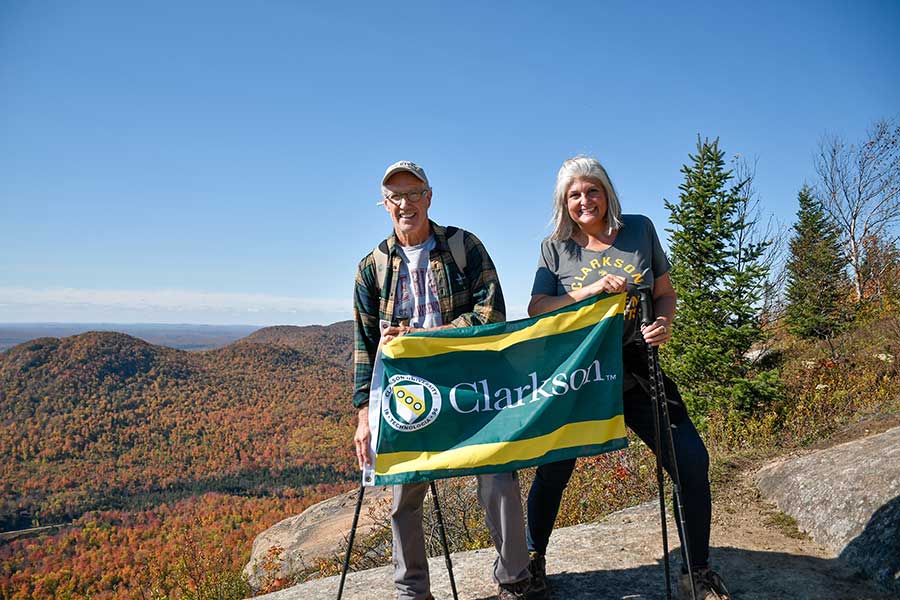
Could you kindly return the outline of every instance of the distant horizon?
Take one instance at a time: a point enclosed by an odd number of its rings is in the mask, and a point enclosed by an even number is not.
[[[266,327],[266,325],[243,324],[222,324],[177,322],[127,322],[105,321],[23,321],[19,322],[13,321],[8,322],[0,322],[0,327],[7,326],[40,326],[44,325],[59,326],[102,325],[129,326],[169,326],[178,327],[182,326],[203,327],[220,327],[225,328],[232,327],[236,328],[255,327],[257,328]],[[309,326],[315,326],[315,324]]]
[[[326,325],[313,324],[300,326],[283,324],[262,326],[256,325],[169,323],[149,323],[47,322],[19,323],[0,323],[0,352],[4,352],[12,348],[39,338],[49,338],[62,339],[94,332],[114,333],[140,339],[153,345],[164,346],[186,351],[219,349],[269,328],[298,327],[296,328],[317,327],[328,328],[347,321],[339,321]]]

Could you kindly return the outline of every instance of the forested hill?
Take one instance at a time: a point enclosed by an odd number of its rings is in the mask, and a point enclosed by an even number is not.
[[[353,322],[348,320],[339,322],[326,326],[317,325],[303,326],[274,326],[262,328],[245,337],[243,341],[253,343],[283,345],[312,353],[322,360],[331,360],[350,367],[352,363],[353,343]]]
[[[288,344],[263,343],[258,335],[217,350],[192,353],[153,345],[124,334],[94,332],[60,339],[43,337],[14,347],[0,355],[0,476],[0,526],[5,530],[41,523],[68,521],[89,510],[144,508],[210,491],[247,495],[275,494],[282,488],[341,481],[353,475],[348,431],[352,431],[352,411],[348,411],[351,384],[346,359],[349,346],[347,322],[316,329],[306,328]]]

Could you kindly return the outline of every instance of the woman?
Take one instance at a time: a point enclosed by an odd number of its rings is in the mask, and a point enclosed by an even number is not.
[[[564,162],[558,173],[554,199],[554,232],[543,243],[528,310],[530,316],[543,314],[603,292],[622,293],[629,284],[651,286],[657,318],[650,326],[636,328],[638,299],[630,296],[625,310],[624,369],[624,422],[655,452],[652,406],[649,395],[647,355],[639,336],[654,347],[669,341],[676,303],[676,296],[668,273],[670,265],[661,247],[652,222],[643,215],[623,215],[617,195],[603,166],[594,158],[579,156]],[[707,451],[688,415],[676,385],[663,375],[671,418],[697,596],[702,600],[728,598],[720,577],[708,567],[711,506]],[[547,581],[544,557],[563,492],[573,471],[575,459],[540,465],[528,496],[527,509],[527,538],[531,559],[531,567],[536,587],[546,591]],[[683,597],[690,598],[690,585],[687,569],[683,566],[680,587]],[[670,470],[669,453],[664,450],[662,458],[665,469]]]

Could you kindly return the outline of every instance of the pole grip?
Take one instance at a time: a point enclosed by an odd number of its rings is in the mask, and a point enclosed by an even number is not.
[[[640,301],[639,302],[640,306],[641,322],[642,325],[649,325],[653,323],[655,319],[655,314],[653,302],[652,293],[649,287],[638,287],[637,290],[639,294]]]

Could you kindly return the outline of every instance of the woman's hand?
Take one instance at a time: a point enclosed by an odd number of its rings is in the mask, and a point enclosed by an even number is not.
[[[643,337],[647,344],[657,347],[668,341],[671,337],[670,329],[671,325],[665,317],[658,317],[651,325],[641,326]]]
[[[608,274],[602,277],[585,288],[583,288],[586,293],[584,298],[603,293],[618,294],[626,291],[627,285],[627,281],[625,277],[621,276]]]
[[[627,288],[627,279],[621,276],[613,275],[606,275],[589,285],[570,291],[558,296],[552,296],[539,294],[533,295],[528,307],[528,314],[532,317],[547,313],[552,311],[603,293],[617,294],[625,292]]]

